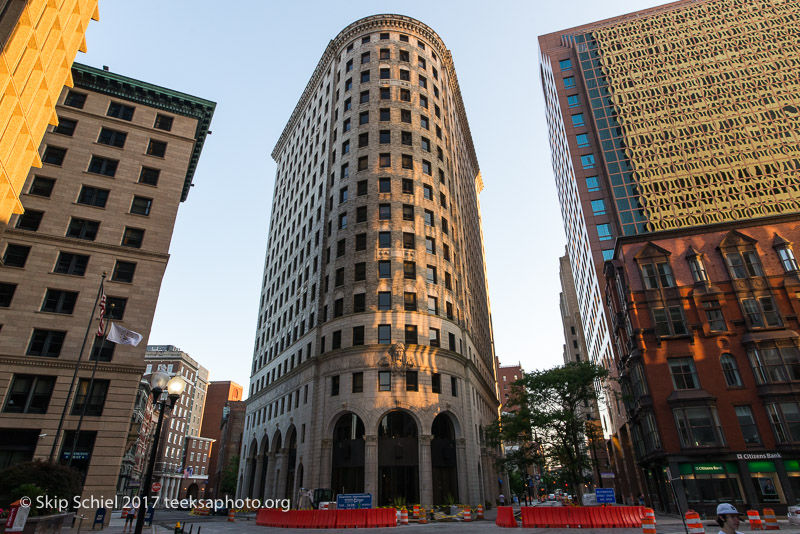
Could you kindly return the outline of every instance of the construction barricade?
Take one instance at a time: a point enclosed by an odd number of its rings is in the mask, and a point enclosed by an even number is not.
[[[521,507],[522,527],[527,528],[640,528],[642,519],[646,516],[645,508],[640,506],[611,506],[609,507]]]
[[[764,527],[758,512],[757,510],[748,510],[747,513],[750,530],[763,530]]]
[[[497,509],[496,525],[500,527],[510,528],[514,528],[518,527],[517,522],[514,516],[513,508],[509,506],[498,506]]]
[[[294,510],[284,511],[280,509],[270,509],[264,508],[257,511],[256,524],[262,526],[285,528],[367,528],[390,527],[396,526],[396,509],[323,510]]]
[[[764,525],[766,530],[779,530],[779,528],[775,514],[774,509],[768,508],[764,508],[763,511],[764,521]]]
[[[642,534],[656,534],[656,526],[654,520],[645,516],[641,521],[642,530]]]
[[[704,534],[705,530],[702,524],[700,517],[698,513],[692,510],[688,510],[685,515],[685,520],[687,529],[690,534]]]
[[[427,511],[424,507],[419,510],[419,516],[418,520],[419,524],[427,524],[428,522],[427,515]]]
[[[476,519],[481,520],[485,519],[484,518],[484,510],[483,505],[478,504],[477,511]]]

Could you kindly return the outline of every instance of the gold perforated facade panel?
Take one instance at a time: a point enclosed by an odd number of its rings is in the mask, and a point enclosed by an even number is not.
[[[800,2],[788,0],[710,0],[593,30],[587,36],[588,50],[599,64],[624,142],[621,146],[632,169],[633,196],[639,197],[638,212],[644,223],[628,233],[648,232],[800,211]],[[578,51],[588,58],[586,46]]]

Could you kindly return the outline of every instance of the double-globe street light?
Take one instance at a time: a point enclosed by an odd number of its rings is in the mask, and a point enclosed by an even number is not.
[[[152,389],[153,401],[159,408],[159,414],[146,471],[139,509],[137,513],[134,534],[141,534],[147,509],[152,482],[153,474],[165,409],[169,401],[169,408],[172,409],[183,392],[186,384],[182,377],[176,375],[170,379],[169,373],[159,370],[151,374],[150,381]],[[167,391],[167,399],[161,399],[162,394]]]

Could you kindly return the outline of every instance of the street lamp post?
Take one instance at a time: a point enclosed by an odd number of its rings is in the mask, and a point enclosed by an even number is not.
[[[172,409],[185,388],[186,382],[179,376],[170,377],[166,372],[159,370],[152,374],[150,380],[152,388],[153,400],[159,409],[159,414],[146,471],[144,481],[139,508],[137,512],[134,534],[141,534],[147,509],[153,474],[165,409],[169,400],[169,408]],[[168,395],[168,399],[161,400],[160,398],[165,389]]]

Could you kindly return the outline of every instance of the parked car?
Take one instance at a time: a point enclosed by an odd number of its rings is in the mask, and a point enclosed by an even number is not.
[[[800,504],[795,506],[788,506],[787,518],[790,525],[800,525]]]

